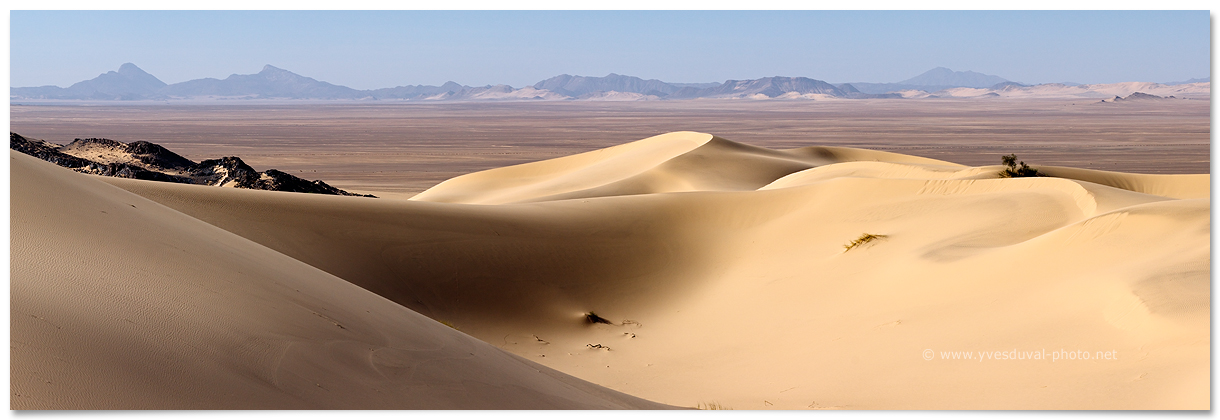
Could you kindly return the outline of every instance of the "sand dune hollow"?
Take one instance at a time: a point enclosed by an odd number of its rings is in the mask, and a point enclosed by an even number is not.
[[[450,178],[410,200],[379,200],[217,188],[81,175],[13,153],[12,407],[17,408],[117,407],[486,408],[639,408],[719,406],[737,409],[1210,409],[1210,183],[1208,175],[1144,175],[1052,167],[1040,168],[1050,177],[999,179],[1000,167],[972,167],[901,154],[833,147],[770,150],[700,133],[672,133],[587,153]]]

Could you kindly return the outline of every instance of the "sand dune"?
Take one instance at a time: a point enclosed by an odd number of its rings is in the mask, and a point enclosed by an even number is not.
[[[787,174],[835,162],[871,160],[961,166],[947,162],[887,152],[836,147],[811,147],[779,151],[734,142],[703,133],[679,132],[660,135],[622,145],[566,157],[484,171],[457,177],[443,182],[412,198],[412,200],[472,204],[493,204],[686,191],[748,191],[757,189]]]
[[[998,167],[969,167],[917,157],[855,149],[818,147],[778,151],[739,144],[707,134],[683,132],[664,135],[593,152],[466,175],[446,181],[410,200],[377,200],[224,189],[109,178],[101,180],[262,245],[522,357],[616,391],[679,407],[714,403],[738,409],[1206,409],[1210,408],[1210,210],[1207,176],[1156,176],[1044,167],[1058,177],[997,179]],[[1037,360],[996,360],[996,351],[1045,354]],[[843,246],[866,233],[884,236],[849,251]],[[1071,350],[1105,358],[1050,360]],[[318,308],[365,308],[366,303],[344,305],[318,302]],[[588,323],[590,311],[611,323]],[[291,261],[259,265],[309,267]]]
[[[771,189],[795,186],[842,177],[857,177],[899,179],[927,179],[931,180],[948,179],[962,180],[983,179],[995,179],[998,172],[1004,170],[1003,166],[968,167],[904,163],[876,162],[852,162],[840,164],[823,166],[789,174],[761,188]],[[1178,175],[1137,174],[1052,166],[1038,166],[1039,172],[1056,179],[1069,179],[1103,185],[1128,191],[1181,199],[1206,198],[1210,196],[1210,176],[1206,174]]]
[[[11,409],[319,409],[644,408],[664,407],[588,383],[499,350],[304,263],[166,207],[81,174],[11,151]]]
[[[1179,199],[1204,198],[1210,198],[1210,176],[1206,174],[1180,175],[1134,174],[1074,168],[1049,166],[1042,166],[1039,170],[1050,176],[1067,178],[1091,182],[1110,186],[1121,189]]]

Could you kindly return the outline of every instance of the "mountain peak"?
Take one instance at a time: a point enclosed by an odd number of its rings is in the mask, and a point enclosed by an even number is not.
[[[914,77],[897,83],[899,84],[933,86],[956,86],[980,88],[984,88],[1001,83],[1008,82],[1008,80],[997,76],[984,74],[972,71],[954,71],[948,68],[942,67],[937,67]]]
[[[287,83],[301,85],[302,88],[305,85],[330,85],[325,82],[319,82],[314,79],[300,75],[284,69],[278,68],[268,64],[260,72],[253,76],[261,78],[274,83]]]
[[[147,73],[134,64],[129,62],[121,65],[117,72],[120,74],[147,74]]]
[[[132,63],[125,63],[121,65],[116,73],[121,76],[135,83],[155,87],[165,86],[165,83],[161,81],[157,78],[141,69]]]
[[[64,90],[67,95],[97,99],[135,99],[154,93],[167,85],[163,82],[130,63],[125,63],[116,71],[109,71],[100,75],[96,78],[76,83]]]
[[[665,95],[677,91],[678,87],[656,80],[646,80],[633,76],[622,75],[615,73],[610,73],[605,77],[575,76],[564,74],[541,81],[532,86],[536,89],[543,89],[563,95],[575,97],[594,92],[606,92],[610,91],[630,93],[651,94],[661,93],[657,96]]]

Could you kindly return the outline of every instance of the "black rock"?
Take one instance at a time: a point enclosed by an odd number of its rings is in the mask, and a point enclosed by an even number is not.
[[[59,146],[45,141],[28,139],[16,133],[10,132],[10,149],[83,173],[106,176],[157,181],[291,192],[367,197],[376,198],[372,195],[355,194],[333,187],[320,180],[310,181],[273,169],[260,173],[237,157],[233,156],[206,160],[196,163],[154,143],[139,140],[129,144],[103,138],[76,139],[67,146]],[[100,148],[114,151],[116,156],[128,162],[102,163],[64,153],[79,150],[95,151]]]
[[[145,141],[137,141],[127,144],[125,151],[145,164],[161,168],[179,170],[188,170],[196,166],[196,163],[177,154],[157,144]]]
[[[57,150],[55,146],[43,141],[35,141],[27,139],[18,134],[10,132],[10,148],[25,154],[33,156],[60,166],[73,169],[84,167],[94,162],[88,160],[65,154]]]
[[[266,176],[257,181],[257,189],[280,191],[353,196],[358,196],[376,198],[374,195],[364,195],[347,192],[331,186],[320,180],[309,181],[284,172],[273,169],[270,169],[262,173]]]
[[[120,163],[113,163],[105,164],[92,162],[82,168],[78,168],[78,172],[114,177],[169,182],[191,184],[196,183],[190,178],[152,171],[128,164]]]

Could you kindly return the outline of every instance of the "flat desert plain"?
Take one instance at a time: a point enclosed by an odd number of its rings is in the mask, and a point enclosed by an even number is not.
[[[696,130],[754,146],[782,149],[819,145],[844,146],[911,154],[969,165],[999,165],[999,156],[1016,152],[1026,163],[1153,174],[1209,173],[1210,103],[1204,99],[1099,104],[1097,99],[951,99],[780,101],[719,100],[715,101],[508,103],[260,103],[217,106],[215,102],[190,105],[12,105],[10,131],[64,145],[76,138],[103,137],[125,142],[142,140],[157,143],[195,161],[223,156],[238,156],[258,170],[277,169],[312,180],[321,179],[338,188],[406,199],[447,179],[472,172],[569,155],[617,145],[668,132]]]
[[[220,188],[83,175],[11,151],[11,408],[630,408],[841,409],[1210,409],[1210,193],[1207,104],[1188,101],[1093,105],[1081,102],[964,100],[725,103],[343,105],[212,107],[13,107],[13,132],[55,142],[83,136],[158,142],[190,158],[242,155],[256,168],[312,173],[339,187],[386,196],[378,199]],[[1046,177],[1004,178],[998,156],[1016,152]]]

